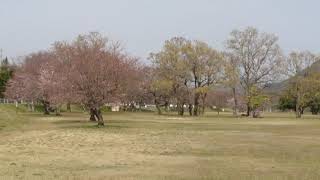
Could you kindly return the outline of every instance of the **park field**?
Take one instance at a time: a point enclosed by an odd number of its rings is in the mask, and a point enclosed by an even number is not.
[[[140,179],[173,180],[177,179],[258,180],[320,180],[320,116],[308,115],[297,121],[292,114],[279,113],[275,114],[265,114],[263,119],[234,118],[229,114],[218,115],[213,112],[208,113],[203,117],[196,118],[167,115],[159,116],[153,113],[105,113],[106,127],[100,128],[87,121],[89,115],[85,113],[64,113],[62,117],[46,116],[37,113],[17,112],[10,107],[0,106],[0,179],[45,179],[91,180],[99,179],[130,180]]]

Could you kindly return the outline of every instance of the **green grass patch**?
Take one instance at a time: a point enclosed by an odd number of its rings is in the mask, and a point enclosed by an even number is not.
[[[27,123],[28,123],[28,117],[21,114],[22,112],[26,112],[27,111],[24,107],[20,106],[21,107],[17,108],[13,105],[0,105],[0,131],[7,130],[19,129],[20,128]]]

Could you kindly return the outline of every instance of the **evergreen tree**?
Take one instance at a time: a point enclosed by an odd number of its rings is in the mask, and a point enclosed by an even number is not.
[[[6,87],[6,85],[10,78],[12,77],[13,73],[13,66],[11,66],[7,57],[5,59],[1,60],[0,69],[0,98],[4,98],[4,94]]]

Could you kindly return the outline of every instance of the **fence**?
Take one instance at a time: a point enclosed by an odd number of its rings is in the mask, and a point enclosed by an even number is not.
[[[16,106],[17,109],[19,106],[20,105],[26,105],[28,108],[28,110],[33,112],[35,111],[35,107],[33,102],[30,102],[22,100],[14,100],[10,99],[0,98],[0,104],[11,104]]]
[[[32,103],[27,101],[21,100],[14,100],[10,99],[0,98],[0,104],[22,104],[27,105],[25,104],[30,104]]]
[[[16,105],[14,106],[18,109],[19,106],[22,105],[26,106],[29,112],[35,112],[35,106],[34,102],[30,102],[22,100],[14,100],[10,99],[0,98],[0,104],[9,104]]]

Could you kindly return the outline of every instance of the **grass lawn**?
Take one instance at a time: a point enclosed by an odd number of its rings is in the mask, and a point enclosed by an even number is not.
[[[66,113],[62,117],[44,116],[40,114],[17,113],[11,108],[0,106],[0,179],[68,179],[72,180],[105,179],[125,180],[130,179],[184,179],[255,180],[316,180],[320,179],[320,116],[307,116],[303,119],[297,121],[292,114],[266,114],[264,119],[232,118],[230,114],[223,114],[218,116],[214,113],[207,113],[205,117],[194,118],[169,115],[159,116],[152,113],[105,113],[106,128],[97,128],[94,124],[87,122],[88,115],[83,113]]]

